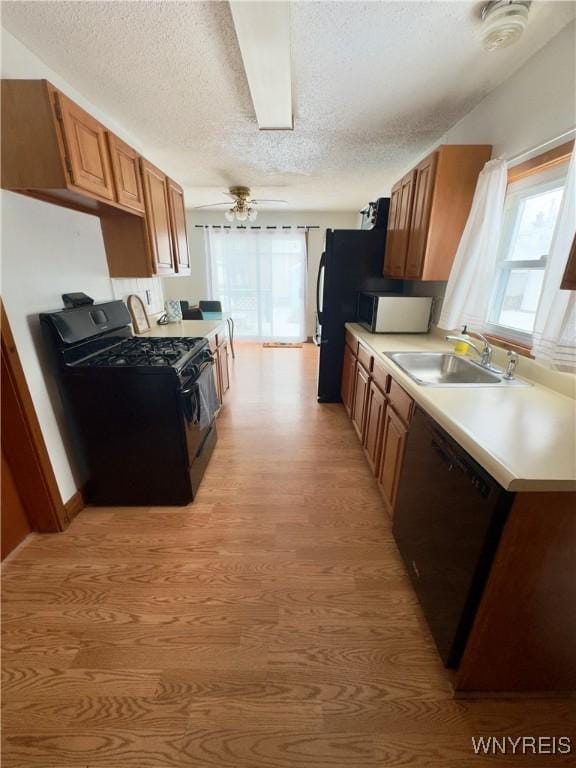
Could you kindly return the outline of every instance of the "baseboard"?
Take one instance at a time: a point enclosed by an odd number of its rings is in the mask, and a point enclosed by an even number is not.
[[[82,509],[86,506],[84,496],[81,490],[78,490],[68,501],[63,504],[68,523],[70,523]]]

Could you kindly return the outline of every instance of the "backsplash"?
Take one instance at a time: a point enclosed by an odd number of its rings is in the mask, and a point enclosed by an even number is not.
[[[404,283],[403,294],[411,296],[430,296],[433,298],[430,321],[432,325],[436,325],[439,319],[441,311],[447,283],[446,281],[429,281],[407,280]]]
[[[138,295],[144,303],[148,315],[153,315],[163,312],[164,308],[164,299],[161,279],[157,277],[150,278],[116,278],[111,280],[113,293],[116,299],[121,299],[126,302],[129,295],[134,294]]]

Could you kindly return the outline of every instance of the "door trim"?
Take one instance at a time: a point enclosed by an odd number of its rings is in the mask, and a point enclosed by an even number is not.
[[[10,466],[33,530],[43,532],[60,532],[68,525],[69,517],[62,500],[18,353],[2,300],[0,301],[2,370],[2,385],[14,406],[13,419],[21,438],[18,443],[18,455],[14,453],[14,441],[3,441],[3,451],[10,462]],[[2,422],[6,422],[4,413]]]

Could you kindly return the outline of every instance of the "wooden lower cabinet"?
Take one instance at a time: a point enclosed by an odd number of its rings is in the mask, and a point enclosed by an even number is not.
[[[363,439],[363,435],[366,416],[366,410],[370,381],[370,375],[358,360],[355,367],[354,384],[354,395],[352,413],[352,422],[355,429],[361,440]]]
[[[228,391],[230,386],[229,369],[229,358],[228,343],[226,339],[218,348],[218,364],[220,381],[221,399],[223,398],[224,394]]]
[[[215,350],[214,354],[214,365],[212,366],[215,386],[219,402],[222,404],[222,392],[220,375],[219,362],[219,354],[218,350]]]
[[[386,408],[386,396],[373,380],[369,387],[368,398],[366,408],[366,422],[364,432],[364,446],[367,459],[374,475],[378,476],[380,467],[380,463],[382,448],[382,441],[384,425],[384,420]]]
[[[382,493],[392,515],[395,506],[399,481],[404,455],[407,433],[407,427],[390,406],[385,410],[382,443],[382,452],[379,482]]]
[[[352,415],[354,384],[354,379],[356,360],[354,353],[348,345],[344,346],[344,355],[341,385],[341,395],[344,406],[349,416]]]
[[[213,336],[209,338],[209,347],[213,355],[214,360],[213,371],[217,394],[222,405],[224,396],[230,387],[229,362],[229,343],[227,338],[219,338]]]
[[[414,404],[412,399],[386,372],[378,360],[373,358],[366,347],[366,360],[373,372],[369,372],[352,351],[349,342],[344,347],[344,359],[341,390],[343,402],[363,446],[367,460],[377,480],[386,505],[392,515],[395,506],[405,449],[406,439]],[[360,355],[361,343],[357,348]]]

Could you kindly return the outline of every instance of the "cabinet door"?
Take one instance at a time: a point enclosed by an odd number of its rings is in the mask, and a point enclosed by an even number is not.
[[[353,415],[352,414],[354,383],[354,376],[356,359],[352,351],[348,345],[345,345],[341,385],[341,394],[343,403],[349,416]]]
[[[176,271],[180,274],[190,274],[190,260],[188,246],[184,198],[182,188],[170,179],[168,181],[168,189],[172,240],[174,252],[173,258]]]
[[[368,397],[366,408],[366,424],[364,434],[364,445],[367,458],[374,475],[378,476],[381,454],[384,423],[384,416],[386,408],[386,400],[385,396],[378,386],[372,381],[369,388]]]
[[[366,406],[367,402],[370,378],[369,374],[359,362],[356,363],[354,382],[354,398],[352,414],[352,422],[355,429],[361,440],[363,439],[366,414]]]
[[[112,133],[108,132],[108,138],[117,202],[128,207],[138,211],[144,211],[144,203],[143,188],[138,153],[131,147],[122,141]]]
[[[398,246],[398,231],[402,182],[398,181],[392,188],[391,193],[389,213],[387,229],[383,274],[388,277],[394,276],[394,272],[397,268],[396,263],[398,259],[396,254],[396,250]]]
[[[415,171],[411,171],[399,182],[398,199],[398,209],[394,231],[392,252],[389,259],[387,259],[388,264],[386,274],[391,277],[398,278],[404,277],[409,238],[410,223],[413,201]]]
[[[55,94],[57,115],[61,122],[66,154],[66,161],[72,185],[105,199],[114,200],[115,194],[105,127],[61,93]]]
[[[382,444],[382,452],[379,482],[385,498],[392,514],[396,501],[399,479],[403,461],[407,432],[407,428],[391,408],[387,407],[385,411]]]
[[[410,225],[410,231],[406,261],[405,278],[417,279],[421,277],[426,251],[428,232],[434,187],[435,175],[437,160],[437,153],[433,153],[416,167],[416,178],[414,186],[414,197]]]
[[[229,379],[229,365],[228,342],[224,341],[220,346],[218,350],[219,360],[219,365],[221,389],[221,400],[230,387]]]
[[[158,169],[145,160],[141,158],[142,178],[143,182],[147,227],[151,256],[156,274],[174,274],[172,239],[171,236],[169,211],[167,177]]]
[[[212,365],[215,384],[218,397],[221,404],[222,402],[222,390],[221,373],[220,352],[219,347],[213,351],[214,366]]]

